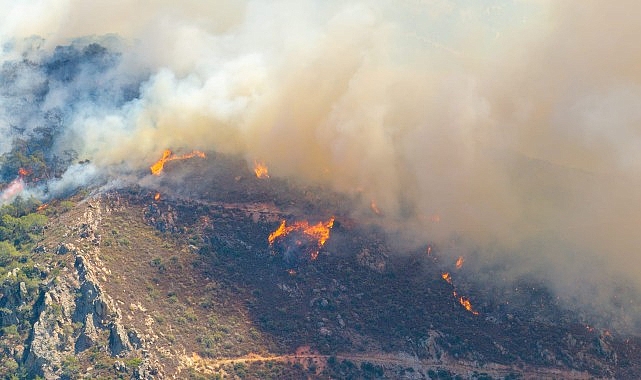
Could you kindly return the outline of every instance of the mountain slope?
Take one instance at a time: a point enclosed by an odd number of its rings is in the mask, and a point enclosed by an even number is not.
[[[7,310],[31,302],[31,316],[20,323],[16,334],[3,334],[4,345],[23,348],[6,353],[20,366],[13,373],[50,378],[307,378],[577,378],[632,378],[638,372],[641,343],[637,337],[621,336],[584,325],[537,287],[513,301],[519,308],[509,310],[501,294],[491,294],[465,280],[466,273],[445,264],[436,249],[399,252],[379,227],[351,218],[347,199],[317,188],[302,188],[284,181],[254,179],[246,169],[220,157],[215,160],[216,175],[190,175],[199,169],[197,163],[159,179],[155,186],[164,192],[136,187],[73,199],[76,203],[64,213],[49,211],[49,222],[31,256],[36,268],[42,268],[41,284],[30,299],[17,302],[14,289],[20,292],[19,282],[0,297]],[[267,239],[284,220],[290,226],[305,219],[311,225],[335,216],[329,240],[318,248],[308,235],[297,231],[271,245]],[[459,299],[462,292],[470,299],[474,313],[466,309]],[[192,193],[171,193],[176,181]],[[445,281],[442,273],[451,268],[453,280]],[[3,327],[15,325],[17,321],[5,317]],[[60,204],[49,207],[60,211]]]

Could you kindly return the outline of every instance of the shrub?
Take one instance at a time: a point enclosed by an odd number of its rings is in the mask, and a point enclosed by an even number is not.
[[[127,367],[136,368],[137,368],[142,364],[143,360],[143,359],[139,357],[135,357],[127,360],[125,363]]]

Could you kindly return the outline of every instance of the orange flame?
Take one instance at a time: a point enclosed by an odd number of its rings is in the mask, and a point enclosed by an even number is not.
[[[268,240],[269,244],[272,245],[277,237],[279,237],[287,234],[290,231],[286,231],[286,222],[287,221],[283,220],[277,229],[269,235]]]
[[[277,239],[285,236],[293,231],[301,231],[309,237],[317,241],[317,250],[311,254],[311,259],[314,260],[317,258],[320,248],[322,248],[330,236],[330,231],[333,226],[335,218],[331,217],[327,222],[320,222],[314,225],[310,225],[308,221],[300,221],[288,226],[287,225],[285,220],[283,220],[277,229],[268,236],[268,241],[271,246]]]
[[[46,203],[45,203],[41,204],[41,205],[37,207],[36,211],[42,211],[48,207],[48,204]]]
[[[24,177],[29,175],[31,174],[31,170],[23,168],[19,168],[18,173],[18,174],[20,177]]]
[[[270,178],[269,177],[268,168],[263,162],[255,161],[254,162],[254,172],[257,178],[262,179]]]
[[[459,296],[455,290],[453,293],[454,296],[463,307],[474,315],[479,315],[479,312],[473,309],[473,308],[470,301],[467,297],[463,296]]]
[[[155,196],[154,194],[154,200],[158,201],[159,199],[160,201],[161,194],[159,192],[156,192]]]
[[[430,256],[432,251],[432,246],[430,245],[428,245],[426,249],[426,252],[428,256]]]
[[[460,269],[462,266],[465,260],[464,259],[462,256],[458,256],[460,257],[458,258],[455,265],[456,269]]]
[[[164,167],[165,163],[170,161],[187,159],[195,157],[205,158],[206,156],[204,152],[198,151],[193,151],[189,153],[181,155],[174,155],[171,150],[167,149],[163,151],[162,157],[150,167],[151,173],[154,175],[160,175]]]
[[[453,290],[453,295],[454,297],[466,310],[470,312],[474,315],[479,315],[478,311],[474,310],[470,301],[467,297],[459,295],[456,290]],[[441,276],[446,282],[454,287],[451,276],[448,272],[444,272]]]

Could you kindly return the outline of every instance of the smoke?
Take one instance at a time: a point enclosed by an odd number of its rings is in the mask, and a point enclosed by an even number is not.
[[[639,304],[616,300],[622,287],[641,292],[641,236],[636,230],[641,223],[641,152],[638,148],[641,137],[641,46],[637,42],[641,27],[635,18],[641,7],[636,1],[583,1],[580,8],[557,2],[497,1],[479,3],[451,0],[419,2],[260,1],[114,1],[35,0],[0,5],[0,34],[3,88],[0,97],[0,153],[10,152],[24,136],[42,137],[42,126],[50,127],[51,156],[64,157],[65,152],[78,152],[78,158],[91,159],[91,165],[74,165],[49,187],[55,192],[113,174],[132,174],[149,166],[165,148],[189,151],[196,149],[244,155],[249,163],[264,161],[273,176],[290,176],[327,185],[377,203],[390,225],[401,226],[406,236],[451,244],[452,236],[464,236],[477,263],[506,263],[505,277],[533,276],[550,284],[560,297],[587,308],[611,310],[614,301],[625,316],[633,314]]]

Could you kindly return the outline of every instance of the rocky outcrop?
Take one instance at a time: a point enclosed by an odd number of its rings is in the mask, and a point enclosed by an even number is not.
[[[107,311],[108,309],[107,303],[112,303],[104,297],[102,292],[94,275],[89,270],[87,266],[87,262],[84,256],[80,255],[75,258],[75,266],[79,281],[79,291],[76,306],[73,317],[73,322],[83,322],[90,314],[93,321],[94,317],[98,327],[104,328],[108,315]]]
[[[157,204],[152,202],[148,207],[145,213],[145,219],[158,230],[162,232],[177,232],[178,229],[176,225],[177,216],[177,212],[169,205],[165,205],[164,209]]]
[[[55,379],[59,377],[59,370],[65,357],[74,353],[73,331],[71,318],[75,305],[74,296],[75,288],[71,276],[61,275],[57,280],[51,282],[36,304],[37,316],[33,326],[24,360],[26,367],[30,369],[31,373],[43,376],[47,379]]]
[[[109,295],[104,292],[99,281],[104,280],[106,270],[100,260],[100,236],[97,232],[101,215],[101,203],[96,200],[89,203],[77,224],[71,227],[67,237],[76,240],[57,243],[55,250],[56,254],[71,258],[74,267],[65,267],[59,275],[42,288],[39,299],[34,308],[34,323],[22,361],[31,374],[42,376],[46,379],[56,379],[65,374],[65,359],[91,348],[98,347],[112,356],[122,356],[135,349],[143,348],[143,343],[135,331],[128,331],[122,323],[122,314]],[[144,366],[139,366],[138,371],[141,377],[147,379],[153,373],[158,374],[158,370],[147,362],[143,361]],[[20,288],[13,293],[7,292],[11,296],[4,302],[20,303]],[[14,323],[15,315],[8,313],[2,314],[0,308],[0,323],[3,317],[9,324]]]
[[[5,327],[19,323],[20,309],[27,303],[29,296],[24,282],[11,282],[9,283],[5,283],[0,290],[0,327]],[[9,272],[9,276],[15,277],[17,269],[12,272]]]
[[[76,340],[75,345],[75,352],[78,353],[83,351],[94,346],[99,343],[100,337],[98,331],[95,326],[92,312],[86,315],[81,331]]]
[[[64,255],[70,253],[77,253],[78,251],[74,245],[70,243],[62,243],[57,246],[55,253],[60,255]]]
[[[131,345],[127,334],[124,328],[121,324],[116,322],[112,322],[109,326],[109,332],[108,348],[112,355],[117,356],[126,351],[130,350],[132,346]]]

